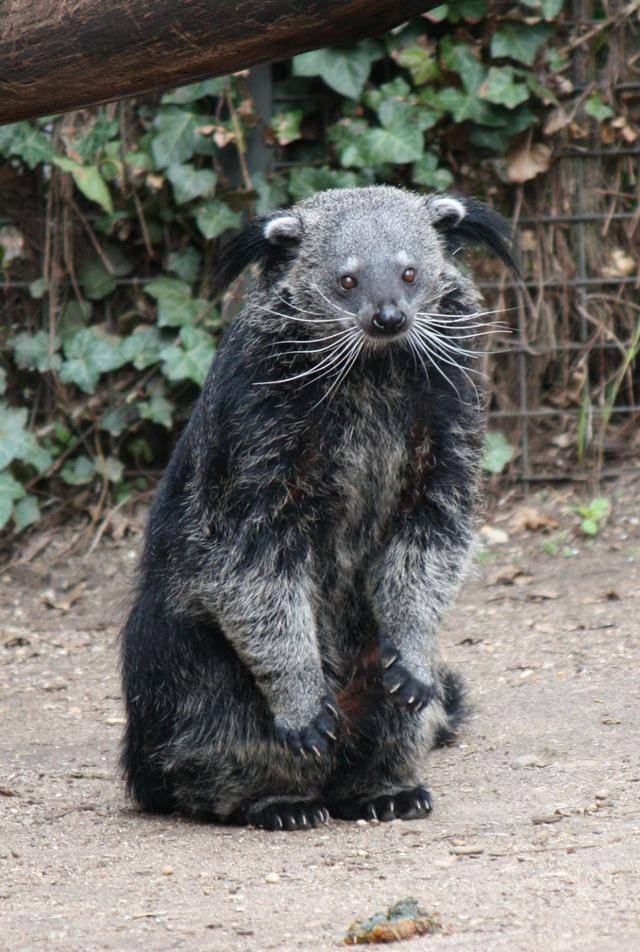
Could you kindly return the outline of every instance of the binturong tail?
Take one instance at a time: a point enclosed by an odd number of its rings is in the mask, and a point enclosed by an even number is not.
[[[445,668],[442,672],[442,702],[447,718],[447,724],[439,728],[435,735],[434,746],[439,747],[452,744],[458,739],[460,727],[469,714],[470,710],[467,699],[466,685],[460,676],[449,668]]]

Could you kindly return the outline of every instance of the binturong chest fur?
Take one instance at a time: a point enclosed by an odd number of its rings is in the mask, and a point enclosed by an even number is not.
[[[483,423],[477,371],[480,340],[497,325],[482,304],[464,260],[467,245],[480,245],[513,267],[504,220],[478,201],[437,194],[427,197],[385,186],[323,192],[258,221],[228,245],[223,280],[228,283],[253,264],[254,284],[221,344],[197,405],[169,463],[150,516],[136,599],[121,640],[127,712],[123,759],[129,789],[143,808],[276,829],[297,829],[342,819],[427,816],[432,802],[424,781],[425,755],[433,745],[453,738],[464,711],[461,681],[440,661],[436,633],[464,575],[473,543],[473,513],[478,489]]]

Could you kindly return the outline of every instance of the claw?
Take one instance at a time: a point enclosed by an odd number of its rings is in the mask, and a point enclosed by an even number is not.
[[[325,705],[327,709],[331,712],[336,719],[340,718],[339,717],[339,712],[334,705],[330,702],[325,702]]]
[[[299,754],[304,758],[302,759],[308,760],[308,756],[306,751],[305,751],[303,747],[301,747],[299,751]]]
[[[389,801],[388,809],[394,818],[395,816],[394,803],[393,799]]]
[[[337,736],[333,733],[327,729],[325,729],[324,732],[329,738],[335,742],[337,741]]]
[[[321,753],[315,745],[312,745],[312,749],[317,759],[320,760],[322,759],[322,755]]]
[[[424,811],[425,807],[424,803],[419,799],[416,799],[415,802],[416,807],[418,811],[419,812],[420,812]]]
[[[415,699],[415,696],[411,696],[407,701],[408,706],[409,705],[412,705]]]
[[[274,819],[274,823],[277,823],[277,828],[281,830],[283,829],[283,823],[281,817],[277,814],[275,814]]]
[[[374,805],[371,803],[367,805],[367,812],[369,820],[378,820],[378,816]]]
[[[397,661],[398,656],[397,654],[393,656],[393,657],[382,664],[383,669],[387,669],[390,667]]]
[[[389,694],[394,694],[400,689],[402,685],[402,681],[399,681],[393,688],[389,689]]]
[[[328,823],[330,819],[330,815],[329,810],[325,808],[323,812],[324,816],[324,819],[325,823]]]
[[[308,822],[306,814],[303,811],[302,816],[302,824],[305,828],[308,826]]]

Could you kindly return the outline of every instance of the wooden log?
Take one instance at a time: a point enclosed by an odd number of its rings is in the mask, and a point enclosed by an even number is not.
[[[0,0],[0,124],[48,115],[226,74],[323,46],[347,46],[368,35],[376,35],[436,5],[422,0],[205,0]]]

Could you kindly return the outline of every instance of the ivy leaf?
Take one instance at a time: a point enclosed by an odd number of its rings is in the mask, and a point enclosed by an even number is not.
[[[160,170],[172,165],[187,163],[196,151],[199,137],[197,127],[206,123],[206,117],[198,116],[188,110],[171,106],[160,111],[153,122],[153,126],[157,133],[151,140],[151,148],[156,167]]]
[[[430,51],[420,44],[416,43],[405,47],[394,57],[399,65],[409,71],[414,85],[418,86],[432,81],[438,78],[440,71],[437,61]]]
[[[472,47],[465,43],[454,43],[447,37],[442,41],[441,48],[443,61],[447,69],[458,74],[466,91],[473,95],[477,95],[478,90],[486,78],[486,69],[479,61]]]
[[[16,155],[23,159],[30,169],[34,169],[39,163],[51,162],[54,158],[55,154],[50,138],[28,122],[22,122],[13,126],[13,135],[10,142],[10,151],[12,155]]]
[[[185,204],[199,197],[210,197],[214,193],[217,180],[217,175],[211,169],[197,169],[191,164],[170,165],[166,171],[166,175],[172,185],[175,198],[178,204]]]
[[[111,267],[110,272],[101,257],[93,253],[81,263],[78,273],[79,280],[87,297],[92,300],[101,300],[112,294],[117,285],[117,278],[127,276],[133,269],[133,264],[116,245],[107,245],[102,249]]]
[[[278,176],[273,176],[268,179],[261,173],[256,173],[252,175],[252,182],[258,196],[255,202],[255,210],[258,215],[263,215],[287,203],[288,199],[288,194],[286,185],[282,177]]]
[[[52,342],[49,334],[45,331],[39,331],[35,334],[21,333],[8,342],[14,348],[14,359],[18,367],[22,369],[36,370],[41,373],[59,370],[62,362],[60,356],[56,352],[60,346],[60,339],[56,336]]]
[[[509,444],[503,433],[496,431],[486,431],[484,439],[484,453],[483,468],[490,473],[495,474],[501,473],[509,462],[514,458],[515,452],[514,447]]]
[[[31,494],[28,494],[15,503],[13,515],[16,531],[19,532],[38,521],[40,517],[40,510],[37,497]]]
[[[136,415],[135,408],[129,405],[125,405],[121,407],[116,407],[108,411],[101,420],[99,425],[100,429],[116,437],[120,436],[127,428]]]
[[[15,500],[22,499],[25,495],[25,489],[8,471],[0,472],[0,530],[4,527],[11,517],[13,513]]]
[[[215,353],[215,349],[209,334],[202,329],[186,326],[181,328],[178,341],[169,347],[164,349],[161,355],[164,361],[163,372],[168,379],[174,381],[189,379],[199,386],[203,384]]]
[[[424,138],[421,129],[414,124],[399,121],[384,128],[370,130],[367,143],[370,159],[375,164],[382,164],[386,163],[401,164],[415,161],[422,156],[424,149]]]
[[[456,123],[471,121],[479,125],[488,125],[496,128],[504,125],[504,120],[497,116],[492,105],[480,99],[475,95],[454,87],[450,87],[440,91],[437,95],[437,105],[445,111],[451,112]]]
[[[71,174],[78,189],[90,200],[95,202],[101,206],[105,212],[109,213],[113,212],[113,204],[109,190],[97,166],[92,165],[84,166],[63,157],[55,157],[52,163]]]
[[[476,23],[480,21],[486,14],[487,5],[486,0],[451,0],[448,5],[448,20],[453,23],[457,23],[461,18]]]
[[[108,456],[96,466],[96,472],[98,472],[110,482],[116,484],[121,481],[124,471],[124,464],[118,459],[112,456]]]
[[[354,172],[334,170],[327,166],[319,167],[308,166],[292,169],[289,181],[289,190],[292,198],[297,202],[327,188],[339,188],[354,187],[359,184],[357,176]]]
[[[540,10],[545,20],[550,21],[555,19],[561,11],[564,5],[564,0],[521,0],[525,5],[533,9]]]
[[[168,264],[168,268],[186,282],[191,283],[197,280],[200,273],[202,262],[202,256],[198,250],[193,246],[189,246],[183,253],[173,252],[169,255]]]
[[[413,183],[431,187],[443,191],[450,187],[454,180],[453,176],[446,168],[438,167],[438,158],[434,153],[427,152],[413,165],[411,178]]]
[[[91,483],[96,474],[96,469],[94,461],[85,455],[80,455],[64,465],[60,473],[61,478],[68,484],[75,486],[85,485]]]
[[[91,319],[92,313],[92,305],[87,301],[79,302],[75,300],[70,300],[67,304],[61,316],[58,326],[62,340],[65,340],[87,325]]]
[[[122,346],[122,339],[114,335],[108,335],[93,327],[81,330],[65,340],[63,346],[66,359],[60,372],[60,379],[64,382],[74,384],[86,393],[93,393],[102,373],[117,369],[127,362]]]
[[[276,114],[270,119],[270,125],[275,134],[276,140],[279,145],[284,146],[301,138],[302,135],[300,126],[305,114],[302,108]]]
[[[132,363],[137,370],[143,370],[158,362],[160,358],[160,353],[164,343],[158,330],[154,327],[143,327],[136,330],[122,341],[122,353],[125,360]]]
[[[614,114],[613,110],[603,101],[599,95],[595,94],[587,99],[584,107],[587,114],[599,121],[601,121],[612,118]]]
[[[209,302],[202,299],[194,299],[189,285],[185,282],[175,278],[161,277],[145,285],[144,290],[158,302],[158,326],[180,326],[193,323],[209,306]]]
[[[213,239],[219,236],[228,229],[238,227],[242,219],[241,214],[232,210],[227,204],[210,202],[200,205],[196,213],[196,222],[202,234],[208,239]]]
[[[0,470],[4,469],[15,459],[20,460],[33,466],[39,472],[43,472],[51,465],[52,459],[51,454],[39,445],[34,435],[27,429],[28,423],[28,412],[26,408],[11,408],[6,406],[0,406]]]
[[[138,404],[138,408],[141,418],[161,425],[170,430],[173,423],[173,415],[174,405],[163,396],[159,394],[154,394],[149,401],[145,401]]]
[[[526,84],[516,82],[513,67],[507,66],[503,67],[491,67],[485,80],[479,90],[479,96],[495,104],[503,106],[509,109],[513,109],[529,98],[529,90]]]
[[[547,24],[528,25],[523,23],[505,22],[494,34],[491,41],[491,56],[496,57],[506,57],[515,59],[529,66],[533,65],[537,52],[541,45],[547,41],[554,31],[553,27]]]
[[[183,86],[164,94],[161,101],[164,104],[185,105],[209,96],[213,97],[223,95],[227,89],[230,81],[229,77],[219,77]]]
[[[359,99],[369,77],[372,63],[383,55],[382,46],[368,38],[351,49],[324,49],[316,50],[296,56],[293,60],[293,76],[320,76],[327,85],[342,95],[355,100]]]

